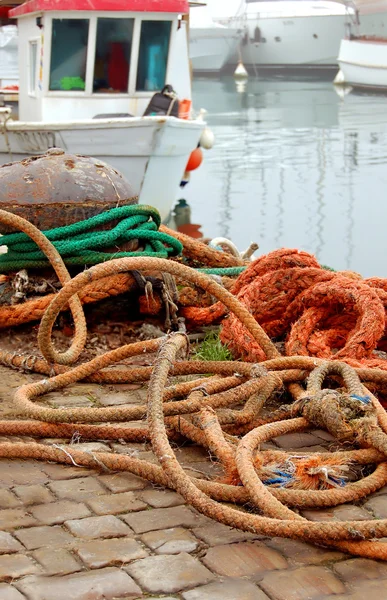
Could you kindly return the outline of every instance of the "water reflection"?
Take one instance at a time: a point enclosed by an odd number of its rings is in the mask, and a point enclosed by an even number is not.
[[[326,160],[324,138],[323,140],[319,140],[317,158],[317,171],[316,194],[316,213],[317,217],[315,230],[316,230],[315,252],[317,256],[322,256],[324,253],[324,210],[325,206],[324,197],[324,191],[326,171]],[[313,205],[311,205],[310,209],[312,213],[311,217],[311,221],[313,224]]]
[[[208,121],[216,136],[216,145],[210,152],[206,152],[203,165],[192,177],[190,186],[185,189],[185,196],[191,206],[193,222],[201,223],[205,236],[220,235],[231,238],[242,249],[251,241],[257,241],[263,253],[280,246],[297,247],[316,253],[320,261],[340,269],[355,269],[366,275],[387,276],[384,258],[387,242],[384,230],[387,216],[385,189],[387,178],[387,97],[350,94],[342,99],[337,95],[330,79],[322,81],[276,78],[249,78],[245,92],[238,92],[233,77],[218,80],[200,79],[194,82],[195,107],[205,107],[208,111]]]

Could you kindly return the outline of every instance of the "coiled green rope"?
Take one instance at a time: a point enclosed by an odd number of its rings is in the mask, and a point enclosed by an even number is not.
[[[162,258],[179,255],[183,252],[183,245],[175,238],[165,233],[159,231],[161,220],[158,211],[153,207],[146,205],[132,205],[117,207],[88,219],[66,226],[52,229],[43,232],[59,252],[67,265],[93,265],[116,258],[136,256],[146,256]],[[4,254],[0,254],[0,273],[4,273],[25,268],[33,269],[47,267],[50,263],[32,240],[25,233],[12,233],[0,237],[0,245],[7,246],[9,250]],[[247,266],[222,268],[201,268],[197,271],[210,275],[227,276],[232,277],[240,275]],[[128,252],[117,250],[117,252],[101,252],[101,248],[118,248],[125,243],[133,240],[139,240],[142,244],[140,250]],[[95,230],[99,227],[116,220],[120,222],[108,230]],[[323,269],[334,270],[323,265]]]
[[[49,230],[43,232],[56,248],[67,265],[93,265],[116,258],[135,256],[147,256],[161,258],[182,254],[183,245],[175,238],[158,230],[161,222],[160,215],[155,208],[145,205],[119,206],[89,219],[66,226]],[[25,233],[14,233],[5,235],[0,238],[1,244],[8,247],[8,252],[0,255],[0,273],[27,268],[41,268],[49,265],[48,261],[35,243]],[[126,252],[101,252],[101,248],[118,248],[123,244],[132,240],[139,240],[142,246],[138,251]],[[120,222],[108,230],[95,230],[96,228],[116,220]]]
[[[205,274],[210,275],[228,276],[229,277],[238,276],[246,270],[247,266],[242,266],[238,267],[234,267],[214,268],[199,268],[195,270]]]

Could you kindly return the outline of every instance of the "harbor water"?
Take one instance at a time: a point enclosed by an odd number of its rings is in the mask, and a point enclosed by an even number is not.
[[[366,276],[387,277],[386,251],[387,247],[387,96],[349,93],[343,100],[338,96],[332,83],[333,75],[326,79],[250,76],[245,89],[238,91],[233,77],[195,79],[194,84],[194,103],[196,108],[205,107],[208,112],[206,118],[216,137],[216,143],[212,151],[204,151],[204,160],[200,169],[192,174],[190,185],[184,189],[182,195],[192,208],[192,223],[200,223],[205,237],[223,236],[232,239],[240,249],[245,249],[252,240],[258,242],[261,254],[280,247],[298,248],[314,253],[321,263],[337,269],[355,270]]]

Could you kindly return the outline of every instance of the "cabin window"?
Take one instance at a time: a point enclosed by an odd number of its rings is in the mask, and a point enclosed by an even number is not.
[[[154,91],[161,90],[165,85],[167,65],[171,30],[171,21],[146,21],[144,20],[141,25],[141,33],[136,87],[137,91]]]
[[[50,80],[49,89],[53,91],[85,91],[87,49],[89,30],[89,19],[53,19],[52,24],[52,40],[51,51]]]
[[[30,94],[36,94],[37,68],[38,44],[37,40],[29,41],[29,86],[28,84]]]
[[[102,18],[98,18],[97,23],[96,51],[94,68],[93,91],[99,93],[127,93],[128,89],[129,69],[133,35],[134,19]]]

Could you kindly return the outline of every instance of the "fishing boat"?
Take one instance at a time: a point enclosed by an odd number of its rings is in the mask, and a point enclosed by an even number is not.
[[[191,11],[190,16],[190,22],[189,45],[191,64],[194,72],[203,74],[218,73],[225,67],[235,54],[242,38],[242,30],[237,26],[226,26],[216,22],[212,19],[207,6],[200,6]]]
[[[185,16],[189,9],[187,0],[61,0],[30,0],[9,10],[9,17],[17,20],[18,30],[20,87],[17,114],[7,106],[0,108],[0,164],[44,153],[50,148],[59,147],[72,154],[91,155],[111,165],[125,176],[142,203],[156,206],[163,219],[167,217],[176,199],[191,152],[196,149],[206,125],[202,118],[190,119],[191,84]],[[156,92],[159,99],[150,110]],[[183,105],[184,113],[178,110]]]
[[[387,90],[387,38],[382,38],[363,36],[351,36],[350,38],[342,40],[338,59],[340,70],[335,80],[335,85],[339,84],[356,88],[369,88],[377,90]]]

